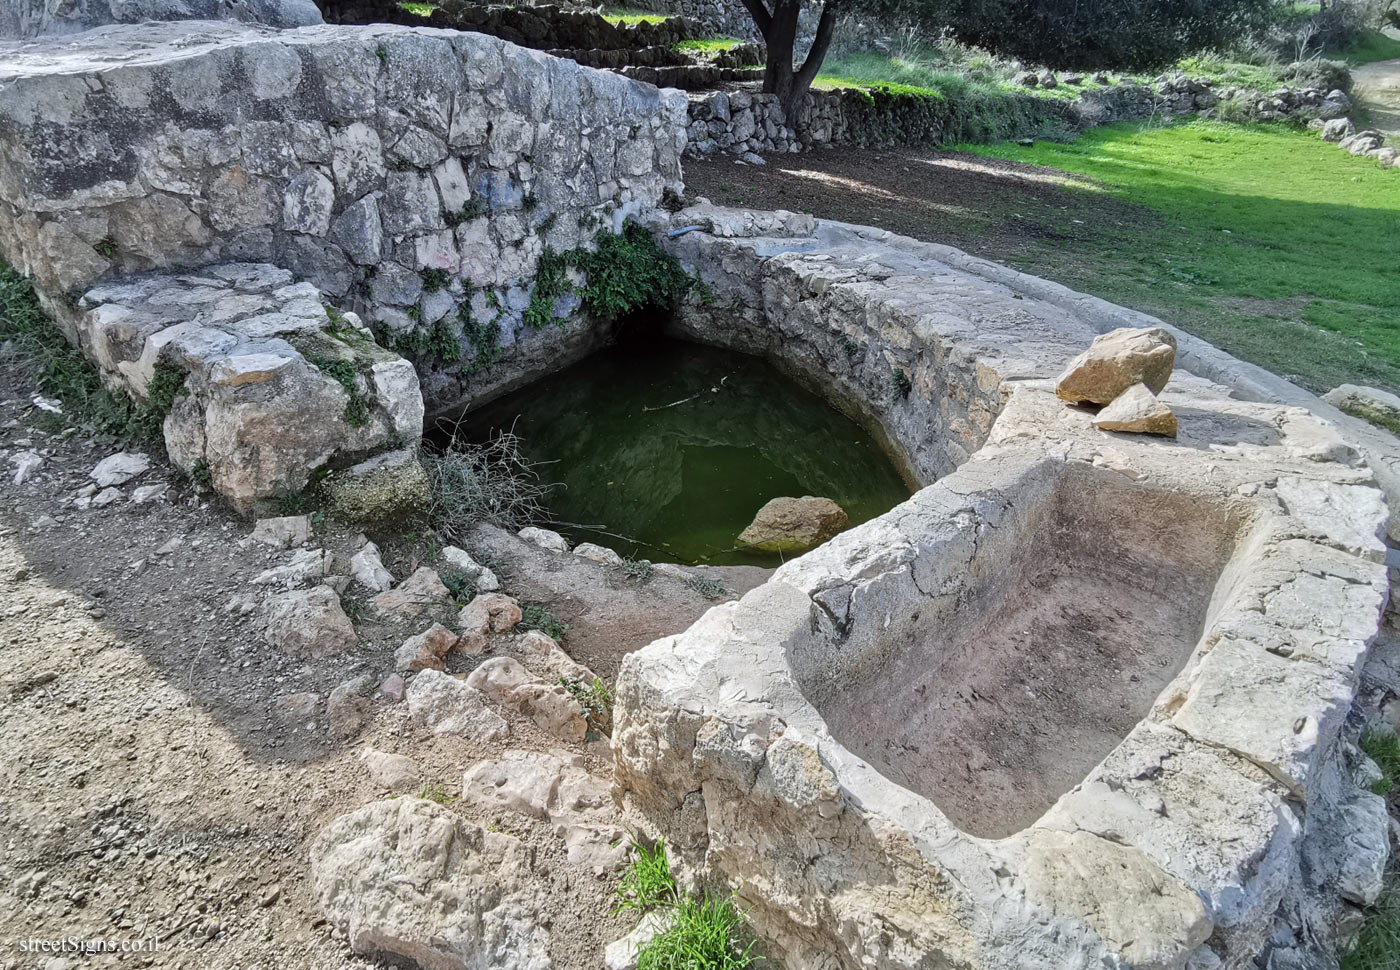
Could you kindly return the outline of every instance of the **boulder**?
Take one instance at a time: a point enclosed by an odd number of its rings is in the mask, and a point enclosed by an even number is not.
[[[623,557],[614,550],[592,543],[581,543],[573,550],[574,554],[586,558],[604,565],[623,565]]]
[[[1174,365],[1176,349],[1176,339],[1163,328],[1120,328],[1095,338],[1087,350],[1072,360],[1057,382],[1056,394],[1064,400],[1077,403],[1109,404],[1133,384],[1142,383],[1154,394],[1160,393],[1169,380]]]
[[[1400,423],[1400,397],[1385,391],[1373,388],[1351,384],[1342,384],[1323,395],[1323,400],[1346,412],[1380,423]]]
[[[569,552],[568,542],[558,533],[550,530],[534,527],[527,527],[520,530],[518,534],[521,538],[543,548],[558,552]]]
[[[1095,426],[1106,431],[1131,432],[1175,437],[1179,428],[1175,414],[1153,394],[1144,383],[1137,383],[1128,388],[1101,411],[1094,419]]]
[[[500,589],[499,581],[493,571],[478,562],[466,551],[454,546],[445,546],[442,551],[441,556],[444,562],[460,572],[482,593],[494,592]]]
[[[343,611],[338,595],[327,586],[321,586],[278,594],[269,599],[266,610],[267,625],[265,635],[268,642],[295,656],[317,658],[340,654],[359,641],[353,624]]]
[[[441,581],[437,572],[429,567],[421,567],[396,588],[375,596],[372,601],[376,608],[384,612],[405,617],[415,617],[437,606],[442,606],[450,602],[450,592]]]
[[[737,540],[740,546],[751,546],[769,552],[797,552],[812,548],[833,537],[848,527],[850,521],[844,510],[831,499],[805,496],[800,498],[783,497],[772,499],[761,508],[750,525],[741,532]]]
[[[517,661],[509,657],[494,657],[478,665],[466,679],[467,685],[486,694],[499,702],[505,702],[516,688],[528,683],[534,679],[527,669]]]
[[[374,683],[370,675],[361,675],[344,681],[331,691],[327,703],[327,719],[329,732],[335,738],[346,739],[357,735],[371,714],[370,701],[366,695]]]
[[[310,515],[299,515],[258,519],[250,537],[253,541],[279,549],[284,549],[299,546],[308,541],[311,535]]]
[[[344,519],[355,522],[375,522],[428,507],[431,503],[431,495],[425,470],[412,450],[401,449],[368,459],[332,475],[325,483],[325,492],[329,505]],[[399,401],[409,396],[405,394],[391,400],[391,406],[399,406]],[[406,420],[395,415],[395,421]]]
[[[440,623],[435,623],[425,631],[405,641],[396,654],[396,671],[410,671],[430,669],[441,671],[445,669],[445,657],[457,646],[458,636]]]
[[[90,476],[100,488],[123,485],[146,472],[150,466],[150,458],[146,454],[121,452],[110,456],[102,460],[92,469]]]
[[[429,800],[406,797],[373,802],[337,819],[323,830],[312,845],[309,887],[318,906],[332,924],[346,934],[350,947],[358,953],[407,965],[456,970],[548,970],[550,937],[539,912],[544,903],[532,874],[532,854],[526,845],[512,836],[487,831]]]
[[[406,697],[410,717],[415,724],[436,733],[456,733],[484,741],[504,737],[509,733],[505,720],[490,709],[485,694],[440,671],[424,670],[417,674],[407,686]]]
[[[333,555],[326,549],[300,549],[294,555],[289,563],[262,571],[252,580],[253,584],[275,586],[288,589],[312,585],[331,573],[333,562]]]
[[[465,607],[458,613],[458,625],[466,636],[474,633],[483,634],[487,632],[506,633],[521,621],[523,615],[518,601],[511,597],[498,593],[479,594]]]
[[[352,557],[350,563],[351,575],[358,584],[374,592],[385,592],[393,586],[393,577],[383,565],[379,549],[374,543],[368,542]]]
[[[419,783],[421,772],[419,766],[413,759],[406,756],[380,751],[371,748],[363,751],[362,760],[369,775],[376,785],[392,791],[410,789]]]

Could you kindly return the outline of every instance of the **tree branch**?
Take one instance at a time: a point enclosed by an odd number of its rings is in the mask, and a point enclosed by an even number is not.
[[[823,7],[813,43],[801,67],[797,72],[794,79],[793,90],[799,96],[809,88],[820,68],[832,40],[834,31],[836,2],[830,0]]]
[[[772,21],[772,16],[764,4],[763,0],[744,0],[744,4],[761,33],[766,37]]]

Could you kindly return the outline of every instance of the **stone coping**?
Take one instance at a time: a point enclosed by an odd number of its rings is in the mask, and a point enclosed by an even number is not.
[[[801,373],[828,372],[844,394],[861,395],[898,444],[927,450],[932,415],[979,383],[1000,397],[995,421],[954,470],[912,454],[910,464],[941,477],[898,508],[781,567],[767,584],[625,659],[618,683],[614,744],[617,792],[638,827],[664,837],[690,877],[734,886],[773,955],[791,965],[918,967],[934,952],[955,966],[1206,966],[1247,961],[1282,938],[1328,939],[1340,897],[1361,901],[1378,889],[1386,854],[1384,803],[1351,781],[1355,751],[1343,728],[1389,590],[1383,556],[1387,506],[1363,457],[1330,422],[1290,403],[1238,401],[1230,388],[1180,367],[1162,396],[1182,422],[1175,441],[1097,431],[1087,410],[1057,400],[1050,377],[1098,331],[1102,305],[1044,283],[1044,297],[1026,291],[1025,278],[943,247],[789,214],[757,214],[705,207],[676,214],[673,248],[713,289],[713,309],[683,314],[682,327],[771,354]],[[978,838],[957,827],[932,799],[894,782],[839,740],[811,697],[881,669],[852,658],[916,612],[953,617],[997,581],[998,557],[978,550],[1030,544],[1041,509],[1073,501],[1084,487],[1122,492],[1121,515],[1168,500],[1212,511],[1225,557],[1210,583],[1199,637],[1183,645],[1179,669],[1127,735],[1034,821],[1002,839]],[[914,386],[906,401],[873,400],[869,374],[889,360],[910,368]],[[1223,363],[1224,355],[1188,341],[1182,363]],[[840,335],[862,347],[860,364],[844,364]],[[1010,595],[1034,598],[1037,592],[1012,584]],[[886,726],[895,745],[903,724]]]

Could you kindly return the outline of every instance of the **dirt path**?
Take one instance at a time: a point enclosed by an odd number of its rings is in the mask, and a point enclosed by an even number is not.
[[[393,649],[429,622],[377,620],[363,603],[353,609],[362,639],[359,647],[335,658],[301,661],[264,641],[257,574],[293,555],[249,540],[250,525],[209,506],[159,460],[105,508],[80,506],[94,464],[119,449],[65,430],[52,433],[33,426],[29,394],[0,372],[0,717],[0,970],[53,970],[117,964],[117,957],[35,953],[29,940],[157,941],[159,948],[123,958],[122,966],[324,970],[369,966],[322,917],[307,880],[309,843],[329,821],[370,801],[417,789],[376,785],[361,759],[368,748],[408,756],[418,764],[418,784],[430,786],[469,820],[524,840],[549,903],[550,953],[555,970],[594,970],[604,946],[632,928],[625,917],[611,915],[615,877],[569,861],[561,836],[543,819],[474,808],[459,796],[465,769],[508,748],[541,751],[572,746],[591,774],[607,781],[612,763],[605,741],[570,745],[504,708],[511,736],[498,742],[430,732],[411,723],[405,704],[375,693],[360,725],[346,736],[332,736],[327,698],[336,686],[364,674],[376,685],[393,669]],[[504,590],[534,597],[579,624],[577,643],[563,642],[611,674],[621,653],[641,645],[669,621],[682,630],[712,604],[678,579],[655,575],[641,587],[615,570],[567,556],[552,568],[570,582],[525,576],[525,562],[501,567]],[[318,523],[313,541],[343,561],[357,545],[353,530]],[[411,543],[373,534],[399,579],[419,564]],[[621,612],[621,627],[589,633],[590,610]],[[164,484],[166,493],[144,504],[130,502],[133,486]],[[33,452],[43,458],[36,472],[16,483],[17,460]],[[465,673],[483,658],[452,656],[448,672]]]
[[[1400,136],[1400,59],[1374,62],[1353,68],[1354,94],[1359,105],[1366,111],[1367,119],[1366,124],[1390,136]]]

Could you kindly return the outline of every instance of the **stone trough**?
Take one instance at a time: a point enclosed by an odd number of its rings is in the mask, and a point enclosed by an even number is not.
[[[625,659],[618,681],[614,743],[617,791],[635,825],[663,838],[693,884],[733,887],[771,955],[788,967],[1150,967],[1297,966],[1284,961],[1330,947],[1342,903],[1374,900],[1388,853],[1384,801],[1353,781],[1362,761],[1346,722],[1389,589],[1384,561],[1385,503],[1363,458],[1331,424],[1296,406],[1236,400],[1230,388],[1179,368],[1161,397],[1181,421],[1176,440],[1100,432],[1091,411],[1056,398],[1052,377],[1115,317],[1106,306],[949,250],[857,227],[701,207],[675,215],[672,248],[712,286],[718,307],[683,310],[678,329],[769,354],[875,418],[929,484],[906,503],[781,567],[765,585]],[[904,368],[912,387],[906,398],[888,391],[890,368]],[[1207,370],[1213,360],[1188,346],[1186,356]]]

